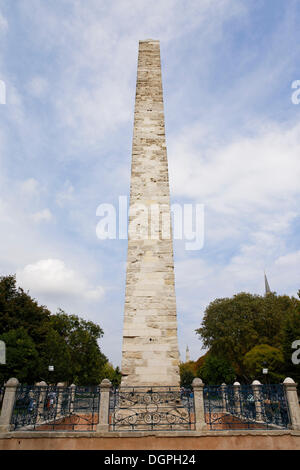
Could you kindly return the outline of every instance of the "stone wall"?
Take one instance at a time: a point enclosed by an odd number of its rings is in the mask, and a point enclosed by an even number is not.
[[[134,433],[114,433],[100,435],[96,433],[56,433],[43,433],[35,432],[33,436],[28,433],[11,433],[5,437],[0,435],[0,450],[124,450],[300,450],[300,431],[264,432],[250,431],[238,432],[226,431],[221,434],[217,432],[201,433],[201,435],[189,432],[188,434],[178,433],[163,435],[149,435],[149,433]]]

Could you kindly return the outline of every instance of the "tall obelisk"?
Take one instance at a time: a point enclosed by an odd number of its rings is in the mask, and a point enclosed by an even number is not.
[[[122,358],[122,379],[121,386],[155,385],[179,386],[179,355],[177,335],[177,324],[172,237],[171,225],[169,183],[164,121],[164,115],[159,41],[153,40],[139,41],[139,48],[133,137],[129,217],[127,269]]]

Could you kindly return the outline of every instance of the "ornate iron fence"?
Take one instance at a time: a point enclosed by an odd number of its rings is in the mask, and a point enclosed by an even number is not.
[[[217,430],[232,429],[287,429],[290,425],[289,409],[284,388],[282,384],[276,385],[260,385],[254,387],[250,385],[230,386],[204,386],[204,404],[205,420],[209,429]]]
[[[111,391],[110,400],[110,409],[109,418],[110,430],[128,431],[141,430],[188,430],[195,429],[194,402],[192,391],[180,389],[176,387],[123,387],[120,389],[115,389]]]
[[[149,430],[160,431],[195,430],[195,406],[200,407],[197,416],[202,415],[204,402],[204,416],[208,430],[249,429],[287,429],[291,427],[291,423],[288,404],[285,385],[262,385],[254,382],[252,385],[204,386],[203,393],[204,401],[195,388],[196,406],[192,391],[175,387],[125,387],[109,390],[106,384],[100,387],[83,387],[73,386],[69,387],[40,385],[32,386],[16,385],[14,406],[10,408],[9,419],[11,430],[28,430],[50,431],[54,430],[75,431],[94,431],[98,423],[102,429],[113,431],[138,431]],[[103,392],[102,409],[100,414],[100,396]],[[99,414],[102,422],[99,423]]]
[[[12,423],[13,430],[40,430],[89,431],[94,430],[98,422],[99,408],[99,392],[98,387],[81,387],[33,386],[19,386],[16,392],[15,402],[12,417]]]

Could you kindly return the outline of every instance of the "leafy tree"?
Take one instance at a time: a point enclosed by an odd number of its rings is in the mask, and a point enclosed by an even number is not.
[[[47,331],[48,323],[50,316],[50,311],[43,306],[39,306],[35,299],[33,299],[21,288],[16,288],[16,277],[11,275],[4,277],[0,277],[0,334],[4,333],[17,328],[23,327],[35,343],[43,342]]]
[[[9,377],[17,377],[20,382],[34,383],[35,377],[35,371],[38,364],[38,354],[34,342],[23,327],[13,329],[0,335],[0,339],[5,342],[6,348],[6,365],[1,365],[0,374],[0,383],[3,383]]]
[[[244,362],[244,355],[255,346],[261,344],[268,344],[275,347],[280,348],[282,343],[283,333],[283,325],[289,314],[299,306],[299,300],[285,296],[278,296],[273,293],[266,296],[261,296],[244,293],[240,293],[230,298],[217,299],[209,304],[205,311],[202,326],[196,331],[203,340],[203,346],[209,349],[212,354],[218,357],[223,357],[230,362],[236,371],[237,376],[249,380]]]
[[[114,387],[119,387],[121,382],[122,374],[118,366],[115,368],[114,375],[114,376],[112,380],[112,383]]]
[[[292,349],[292,345],[296,340],[300,340],[300,306],[297,309],[289,314],[284,324],[283,331],[283,337],[282,346],[284,361],[284,365],[285,375],[291,377],[299,384],[300,382],[300,364],[294,364],[292,361],[292,355],[297,351],[294,349]],[[300,291],[298,291],[298,295],[300,298]],[[300,355],[298,353],[298,358]]]
[[[199,375],[205,384],[210,385],[220,385],[225,382],[226,384],[230,384],[235,380],[236,374],[234,369],[231,365],[226,359],[215,356],[211,354],[208,354],[205,359],[203,366],[199,369]]]
[[[97,340],[103,336],[103,331],[100,326],[88,321],[82,319],[75,315],[67,315],[61,308],[56,315],[52,315],[50,321],[51,326],[62,338],[67,347],[66,358],[69,357],[69,363],[64,362],[65,372],[67,378],[76,384],[85,385],[99,384],[101,375],[101,371],[107,360],[106,356],[100,351]],[[68,372],[65,368],[68,367]],[[61,364],[61,360],[58,362]]]
[[[74,374],[73,368],[73,364],[71,360],[71,353],[65,338],[57,331],[53,328],[50,328],[46,335],[45,340],[40,346],[39,372],[41,379],[49,383],[55,384],[59,382],[65,382],[72,383]],[[49,371],[48,368],[50,365],[54,366],[54,371]]]
[[[245,355],[244,360],[244,364],[251,380],[257,379],[263,382],[266,380],[272,381],[270,382],[275,383],[281,382],[284,378],[284,374],[282,374],[283,366],[284,362],[282,350],[271,346],[267,344],[261,344],[256,346],[255,346]],[[264,377],[262,370],[264,367],[264,363],[268,370],[268,378]]]
[[[195,375],[193,366],[194,365],[190,362],[186,363],[181,363],[179,367],[180,373],[180,384],[182,387],[189,388],[191,387],[192,382],[196,375]]]
[[[104,366],[101,373],[101,381],[106,378],[110,380],[114,388],[115,387],[119,387],[119,386],[121,382],[122,375],[118,366],[115,369],[111,363],[107,362]]]
[[[210,352],[206,352],[203,356],[199,357],[195,363],[195,364],[194,368],[196,377],[200,377],[200,370],[204,364],[205,361],[209,353]]]
[[[17,377],[19,381],[30,383],[45,380],[52,383],[63,382],[73,382],[79,385],[100,384],[101,370],[108,360],[99,348],[98,340],[103,336],[103,331],[100,326],[73,315],[68,315],[60,309],[57,314],[52,315],[46,307],[38,305],[37,301],[21,288],[16,286],[16,280],[15,276],[0,277],[0,338],[4,340],[7,346],[7,365],[0,368],[0,378],[2,382],[13,376]],[[48,365],[54,365],[54,372],[48,372]]]

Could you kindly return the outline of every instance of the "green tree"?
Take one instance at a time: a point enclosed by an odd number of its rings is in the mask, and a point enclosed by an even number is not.
[[[197,359],[197,361],[195,361],[195,364],[194,368],[196,377],[200,377],[200,371],[209,353],[210,352],[206,352],[206,353]]]
[[[121,382],[122,375],[118,366],[115,369],[111,363],[107,362],[102,369],[101,374],[101,381],[106,378],[110,380],[114,388],[115,387],[119,387],[119,386]]]
[[[66,340],[60,333],[53,328],[49,328],[44,341],[39,347],[40,351],[39,360],[39,376],[47,383],[55,384],[59,382],[65,382],[72,383],[74,375],[74,367],[71,358],[71,352]],[[50,365],[54,366],[54,371],[49,371],[48,368]]]
[[[11,330],[0,335],[0,339],[5,342],[6,348],[6,364],[0,366],[0,384],[6,381],[8,377],[16,377],[21,382],[33,383],[35,379],[35,371],[38,365],[38,354],[34,342],[23,327]]]
[[[244,364],[247,370],[248,375],[250,376],[251,380],[257,379],[263,382],[267,380],[272,383],[276,383],[280,382],[284,379],[283,368],[284,363],[283,354],[281,350],[277,348],[271,346],[267,344],[261,344],[256,346],[255,346],[245,355],[244,360]],[[268,377],[265,377],[262,371],[263,367],[268,369]]]
[[[94,322],[84,320],[75,315],[69,315],[60,309],[56,315],[51,316],[51,327],[62,336],[67,346],[70,357],[69,368],[71,381],[79,385],[95,385],[100,383],[101,371],[107,360],[106,356],[102,353],[97,342],[103,335],[103,331],[100,326],[93,323]]]
[[[292,348],[292,344],[296,341],[300,341],[300,307],[289,313],[289,314],[284,324],[283,331],[283,337],[282,346],[284,361],[284,365],[285,375],[290,377],[294,379],[297,383],[300,383],[300,364],[293,363],[292,356],[295,352],[297,356],[296,361],[300,356],[299,352],[297,355],[297,350],[299,350],[299,346],[296,350]],[[300,291],[298,291],[298,295],[300,298]]]
[[[180,384],[181,386],[186,388],[190,388],[193,380],[195,378],[194,367],[193,369],[193,364],[188,362],[189,363],[181,363],[179,367],[180,373]]]
[[[101,352],[98,342],[104,334],[100,326],[73,315],[68,315],[60,309],[57,314],[52,315],[46,307],[38,305],[37,301],[21,288],[16,286],[15,276],[0,277],[0,336],[7,344],[7,366],[1,366],[0,373],[0,379],[4,381],[13,376],[17,377],[20,382],[32,383],[42,380],[53,383],[61,381],[73,382],[79,385],[99,384],[101,371],[107,360],[106,356]],[[48,372],[48,365],[54,365],[54,372]]]
[[[31,298],[22,288],[16,288],[16,277],[11,275],[4,277],[0,277],[0,334],[22,327],[24,328],[35,344],[41,343],[45,338],[48,327],[50,315],[50,311],[43,306],[39,306],[36,300]]]
[[[114,387],[119,387],[121,383],[122,375],[122,374],[118,366],[115,368],[114,375],[114,376],[112,380],[112,383]]]
[[[228,361],[223,358],[218,357],[211,354],[208,354],[205,359],[204,363],[199,371],[199,375],[205,384],[210,385],[220,385],[223,383],[230,384],[234,382],[236,374],[234,369]]]
[[[278,296],[272,293],[266,296],[261,296],[245,293],[241,293],[229,298],[217,299],[209,304],[206,309],[201,327],[196,331],[202,339],[204,347],[209,349],[212,354],[218,357],[223,357],[230,362],[236,371],[238,377],[249,380],[244,362],[244,355],[255,346],[261,344],[268,344],[275,347],[280,348],[282,343],[283,333],[283,325],[290,312],[294,311],[299,305],[299,300],[285,296]]]

